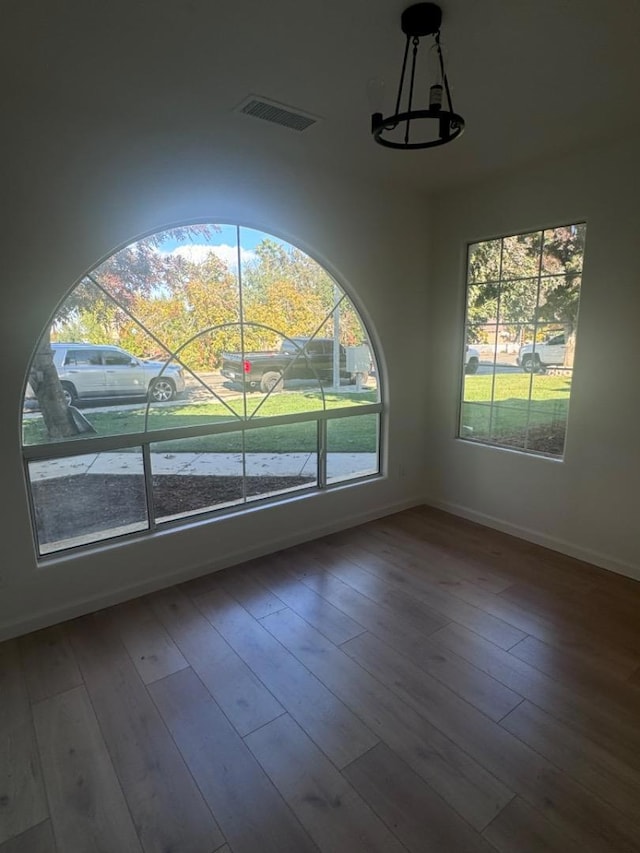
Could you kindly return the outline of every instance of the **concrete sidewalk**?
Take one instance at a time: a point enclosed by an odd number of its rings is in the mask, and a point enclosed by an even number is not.
[[[30,462],[31,482],[85,474],[113,474],[122,475],[143,473],[141,453],[103,452],[75,456],[64,459],[45,460]],[[151,453],[152,473],[161,475],[218,476],[241,476],[243,472],[242,454],[224,453]],[[246,455],[246,476],[315,476],[317,469],[317,453],[248,453]],[[340,478],[375,473],[378,465],[376,453],[327,453],[327,475],[331,478]]]

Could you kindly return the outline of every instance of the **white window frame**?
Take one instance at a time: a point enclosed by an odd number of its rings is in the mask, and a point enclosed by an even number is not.
[[[523,402],[523,409],[526,403],[527,417],[525,432],[525,442],[523,447],[491,440],[494,409],[500,406],[494,401],[496,369],[496,362],[494,358],[491,379],[491,399],[488,403],[490,414],[488,438],[474,438],[464,433],[464,413],[465,401],[466,359],[466,348],[468,344],[469,328],[477,324],[469,323],[468,313],[470,287],[495,283],[499,288],[497,300],[495,343],[497,353],[498,339],[498,331],[501,325],[532,325],[534,329],[532,352],[532,359],[535,359],[538,328],[558,324],[551,321],[539,321],[535,318],[532,323],[518,322],[500,324],[500,294],[502,282],[537,281],[536,310],[540,304],[541,280],[561,277],[561,273],[556,274],[543,272],[542,266],[544,257],[544,232],[587,225],[585,218],[574,222],[551,225],[469,241],[465,248],[464,313],[464,339],[458,408],[456,438],[471,444],[535,456],[558,462],[564,461],[566,449],[571,393],[570,388],[567,406],[562,454],[548,453],[527,446],[530,422],[534,372],[529,373],[529,387],[527,400]],[[536,274],[520,276],[513,275],[503,276],[504,240],[537,233],[541,234],[538,269]],[[470,281],[469,274],[471,247],[486,243],[491,243],[501,241],[500,265],[497,278],[479,282]],[[578,275],[583,276],[584,268],[584,254]],[[583,295],[580,288],[580,300]]]
[[[244,414],[226,422],[194,426],[153,429],[146,428],[150,406],[147,402],[144,430],[120,435],[76,438],[64,441],[21,446],[34,540],[39,561],[46,561],[76,550],[104,546],[121,539],[148,535],[159,529],[188,525],[205,517],[215,518],[224,515],[235,515],[261,504],[275,504],[291,499],[292,495],[305,495],[331,490],[381,477],[382,473],[383,421],[382,415],[385,410],[379,373],[376,369],[379,402],[328,409],[324,408],[324,393],[321,388],[323,409],[315,411],[271,416],[255,417],[256,411],[247,416],[245,396]],[[138,448],[142,454],[148,527],[133,533],[100,537],[88,542],[42,551],[38,537],[38,530],[29,467],[31,462],[57,460],[95,453],[107,453]],[[196,510],[177,519],[159,521],[155,518],[153,500],[151,446],[166,441],[180,440],[195,437],[220,435],[226,433],[241,433],[243,449],[243,500],[232,506],[227,505]],[[263,499],[257,496],[247,499],[246,488],[244,437],[247,432],[276,426],[315,422],[317,430],[317,482],[294,490],[286,489],[277,495],[271,493]],[[327,479],[327,421],[367,415],[377,415],[376,470],[372,473],[353,476],[329,483]],[[125,306],[119,307],[134,319],[152,339],[164,347],[163,341],[129,312]],[[238,270],[240,294],[242,294],[240,251],[240,225],[235,225],[238,236]],[[379,363],[362,315],[357,313],[368,338],[375,364]],[[251,321],[244,321],[241,314],[238,323],[243,336],[246,325],[252,325]],[[88,272],[79,282],[89,279],[99,288],[103,289]],[[348,292],[339,285],[344,300]],[[179,362],[179,351],[171,356]],[[270,391],[257,408],[269,397]],[[199,330],[199,335],[211,330]],[[239,298],[242,313],[242,296]]]

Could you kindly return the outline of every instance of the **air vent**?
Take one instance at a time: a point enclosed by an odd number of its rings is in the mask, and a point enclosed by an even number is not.
[[[259,96],[252,95],[243,101],[234,111],[257,118],[301,132],[317,122],[318,118],[291,107],[276,103]]]

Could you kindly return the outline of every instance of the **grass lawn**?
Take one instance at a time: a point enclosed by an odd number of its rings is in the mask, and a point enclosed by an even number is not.
[[[563,435],[567,419],[571,380],[565,376],[508,373],[496,375],[492,393],[493,376],[487,375],[469,375],[465,377],[464,396],[461,424],[468,437],[483,440],[496,440],[523,448],[527,431],[545,435],[551,430]]]
[[[312,422],[277,426],[268,426],[269,416],[322,410],[322,398],[320,392],[286,392],[270,395],[255,417],[265,420],[265,429],[251,430],[246,433],[246,450],[256,452],[312,452],[317,448],[316,424]],[[153,430],[235,421],[234,415],[221,403],[206,403],[149,409],[148,429]],[[375,452],[377,448],[377,415],[368,414],[355,418],[340,419],[331,423],[328,448],[330,452]],[[93,411],[86,416],[99,435],[120,435],[144,432],[146,406],[141,405],[139,409],[124,411]],[[241,452],[241,437],[239,433],[227,433],[213,436],[192,437],[163,443],[152,449],[175,452]],[[355,415],[359,406],[377,401],[376,391],[361,394],[325,394],[325,401],[327,409],[353,406]],[[23,438],[26,445],[40,444],[49,442],[41,417],[23,419]],[[248,394],[247,399],[247,414],[251,414],[263,398],[263,394]],[[227,401],[239,416],[244,414],[242,397]]]

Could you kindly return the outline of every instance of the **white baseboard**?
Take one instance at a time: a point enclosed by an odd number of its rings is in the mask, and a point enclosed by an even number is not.
[[[614,557],[540,532],[523,526],[510,523],[495,517],[458,504],[430,499],[426,499],[424,503],[428,506],[462,517],[480,524],[500,531],[589,563],[635,580],[640,580],[640,566],[621,561]]]
[[[144,581],[69,603],[63,607],[39,612],[24,619],[0,625],[0,642],[117,604],[256,558],[346,529],[423,504],[423,497],[417,496],[412,498],[359,513],[354,513],[318,527],[297,530],[232,552],[228,552],[220,557],[183,567],[176,571],[154,576]]]

